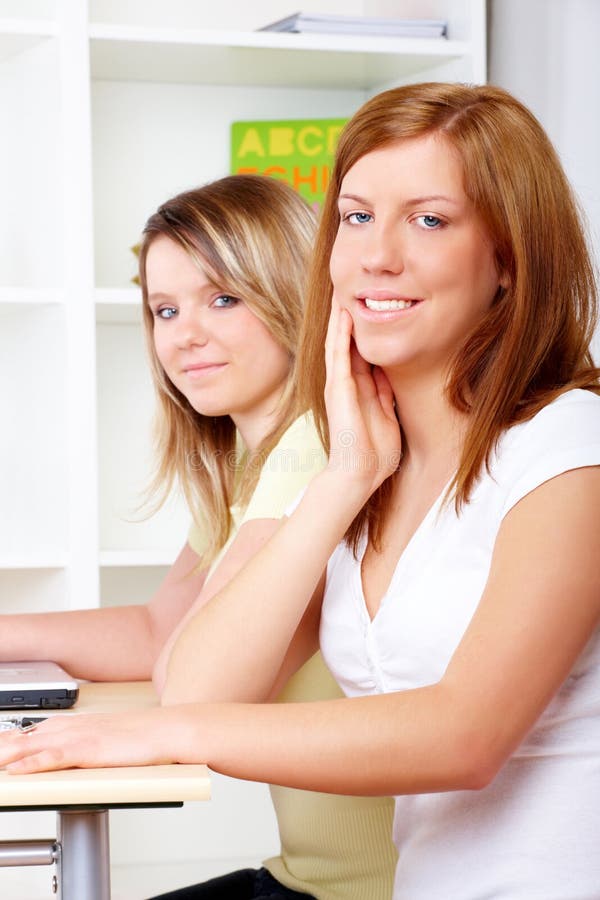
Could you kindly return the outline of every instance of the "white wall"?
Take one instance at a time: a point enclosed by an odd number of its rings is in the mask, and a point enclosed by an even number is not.
[[[325,12],[335,14],[360,15],[363,11],[363,0],[304,0],[298,3],[289,3],[278,0],[260,0],[259,4],[241,0],[222,0],[218,3],[209,3],[202,0],[167,0],[93,0],[89,0],[92,18],[98,20],[132,22],[142,20],[148,25],[191,23],[200,28],[234,28],[254,30],[299,10],[306,12]]]
[[[568,175],[582,203],[590,225],[591,237],[597,260],[600,258],[600,1],[590,0],[489,0],[489,81],[507,89],[528,105],[541,121],[558,150]]]

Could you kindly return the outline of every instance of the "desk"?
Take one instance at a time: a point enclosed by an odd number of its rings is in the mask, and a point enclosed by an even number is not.
[[[51,809],[57,812],[57,841],[16,842],[3,865],[35,864],[57,863],[57,897],[61,900],[110,900],[109,809],[114,808],[177,806],[188,800],[207,800],[211,794],[208,771],[205,765],[166,765],[158,766],[94,769],[79,769],[14,776],[0,769],[0,811],[46,810]],[[103,684],[89,683],[81,685],[79,698],[74,709],[61,711],[60,715],[75,715],[81,712],[121,712],[150,707],[158,703],[150,683]]]

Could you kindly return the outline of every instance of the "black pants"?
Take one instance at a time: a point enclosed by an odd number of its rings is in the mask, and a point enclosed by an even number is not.
[[[258,870],[252,869],[245,869],[212,879],[206,882],[179,889],[152,899],[154,900],[317,900],[310,895],[287,888],[274,879],[266,869],[262,868]]]

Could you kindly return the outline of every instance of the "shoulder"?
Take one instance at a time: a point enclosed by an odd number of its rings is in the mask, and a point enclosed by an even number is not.
[[[324,458],[324,451],[318,435],[314,419],[311,413],[307,413],[294,420],[283,434],[268,459],[282,450],[291,451],[299,456],[308,452],[315,451]]]
[[[551,429],[567,421],[580,432],[597,436],[600,431],[600,396],[588,390],[574,389],[565,392],[544,407],[525,424],[530,432]]]
[[[597,445],[600,440],[600,396],[585,390],[578,389],[565,392],[549,403],[530,419],[508,430],[499,443],[499,454],[515,460],[521,456],[528,457],[543,446],[549,454]]]
[[[312,476],[322,469],[326,463],[326,455],[318,435],[312,414],[305,414],[294,421],[284,433],[263,464],[259,479],[259,484],[268,482],[301,481],[306,485]]]
[[[524,495],[546,481],[569,470],[590,466],[600,465],[600,396],[585,390],[576,389],[566,392],[548,404],[529,420],[508,430],[500,440],[491,464],[491,474],[495,481],[506,488],[504,513]]]
[[[199,558],[203,557],[207,549],[209,542],[208,538],[209,532],[209,527],[205,517],[198,514],[198,517],[192,520],[188,531],[187,540],[192,550],[196,553]]]
[[[319,438],[312,415],[306,414],[295,420],[284,433],[263,464],[257,485],[243,517],[243,521],[259,518],[281,518],[291,503],[317,473],[323,469],[326,463],[326,456]]]

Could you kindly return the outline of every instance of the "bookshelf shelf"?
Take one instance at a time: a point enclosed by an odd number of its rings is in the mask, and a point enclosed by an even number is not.
[[[64,294],[58,290],[40,288],[42,289],[15,287],[6,286],[8,287],[0,287],[0,307],[38,305],[42,306],[51,305],[56,305],[64,303]]]
[[[8,572],[12,571],[35,570],[41,571],[46,570],[50,571],[66,569],[67,561],[66,557],[22,556],[24,557],[10,557],[0,558],[0,571]]]
[[[5,62],[13,58],[18,57],[35,47],[57,36],[58,32],[56,25],[53,21],[22,18],[0,18],[0,62]]]
[[[134,287],[129,288],[96,289],[94,294],[96,309],[96,324],[133,324],[140,325],[142,320],[141,289]]]
[[[99,80],[124,80],[225,85],[248,84],[256,86],[353,88],[367,90],[394,78],[399,79],[431,68],[432,63],[460,59],[470,51],[467,42],[441,39],[384,38],[311,34],[290,34],[157,28],[145,29],[128,26],[109,26],[97,24],[90,27],[92,74]]]
[[[160,550],[152,551],[144,550],[138,551],[106,550],[101,552],[99,560],[101,567],[108,568],[165,567],[171,566],[175,559],[178,551],[176,550]]]

